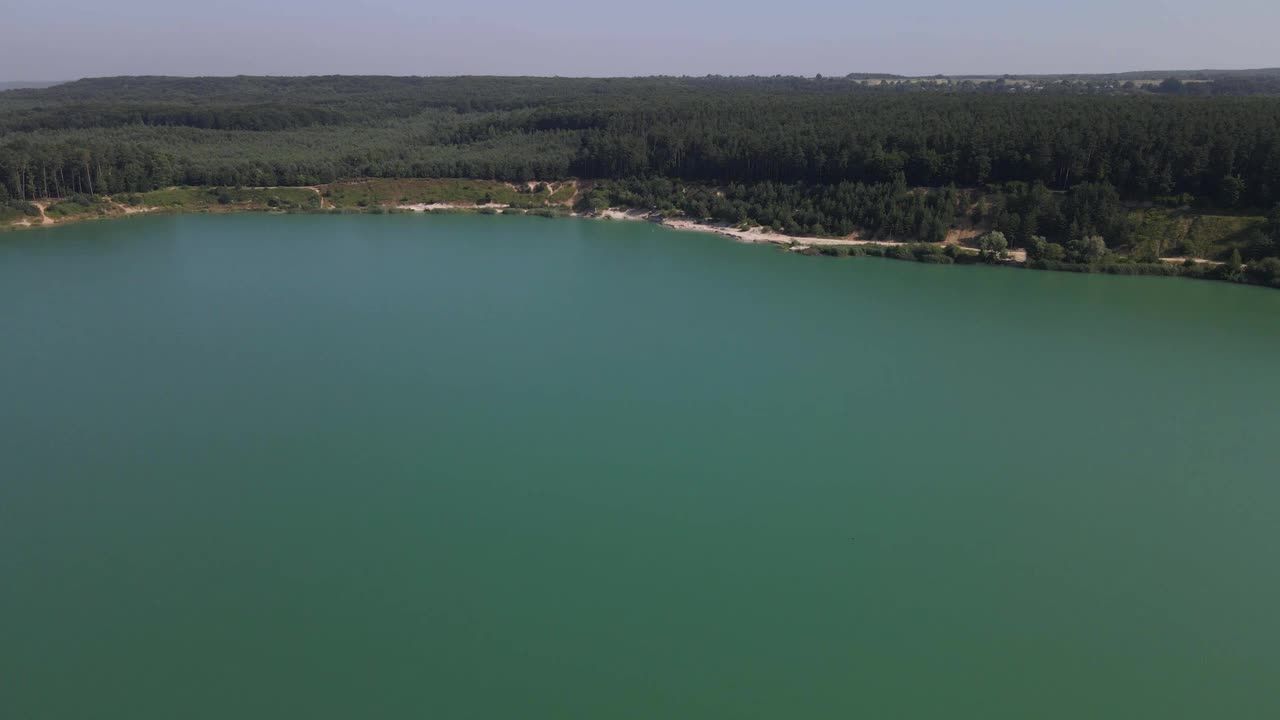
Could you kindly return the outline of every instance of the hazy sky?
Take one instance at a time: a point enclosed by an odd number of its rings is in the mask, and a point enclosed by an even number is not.
[[[434,1],[396,0],[64,0],[57,3],[3,0],[0,14],[6,27],[0,47],[0,80],[48,80],[124,74],[220,75],[245,74],[503,74],[564,75],[721,74],[970,73],[1103,72],[1128,70],[1280,66],[1280,2],[1274,0],[1080,0],[1050,3],[1021,0],[930,0],[859,2],[804,0],[643,0],[628,2],[549,0]]]

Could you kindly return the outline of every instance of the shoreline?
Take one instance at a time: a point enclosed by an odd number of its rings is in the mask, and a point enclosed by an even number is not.
[[[127,206],[108,196],[102,196],[103,206],[94,213],[54,218],[45,213],[57,200],[48,198],[30,201],[39,211],[39,217],[23,218],[0,227],[0,232],[47,228],[88,221],[159,215],[266,213],[276,215],[383,214],[422,214],[439,213],[528,215],[631,222],[644,221],[670,229],[718,235],[744,244],[768,244],[799,254],[841,257],[866,255],[928,263],[953,264],[981,264],[1037,270],[1090,273],[1161,276],[1216,280],[1238,284],[1258,284],[1216,275],[1222,263],[1193,257],[1187,266],[1185,258],[1161,258],[1155,263],[1124,262],[1095,265],[1028,262],[1025,249],[1011,249],[1002,257],[983,257],[981,250],[961,244],[955,233],[940,243],[863,239],[856,234],[845,237],[814,237],[785,235],[760,227],[746,229],[683,217],[668,217],[652,211],[616,207],[594,212],[575,212],[564,202],[554,202],[532,207],[518,207],[508,203],[422,202],[336,208],[316,186],[287,187],[264,187],[251,190],[292,189],[314,193],[320,200],[319,207],[286,209],[248,204],[237,204],[191,207]]]
[[[757,227],[744,229],[685,218],[669,218],[643,211],[611,208],[596,214],[573,213],[577,217],[631,221],[646,221],[673,229],[716,234],[749,244],[773,244],[797,251],[815,247],[906,247],[916,245],[931,245],[944,248],[949,246],[976,256],[980,254],[979,250],[955,242],[925,243],[890,240],[875,240],[852,237],[839,238],[834,237],[791,236]],[[1009,261],[1021,263],[1026,261],[1026,251],[1021,249],[1014,249],[1007,252]]]

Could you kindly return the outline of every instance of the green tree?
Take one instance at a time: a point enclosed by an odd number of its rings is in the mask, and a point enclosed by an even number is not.
[[[1240,253],[1238,249],[1233,248],[1232,252],[1229,258],[1222,267],[1223,277],[1228,280],[1233,281],[1238,281],[1241,277],[1241,273],[1243,261]]]
[[[1231,175],[1223,178],[1221,185],[1220,196],[1220,201],[1223,206],[1233,208],[1239,206],[1245,190],[1245,183],[1243,179],[1235,175]]]
[[[1261,260],[1250,262],[1247,270],[1247,274],[1250,281],[1259,284],[1268,285],[1274,287],[1280,287],[1280,258],[1274,257],[1269,257]]]
[[[1097,263],[1104,259],[1107,253],[1107,246],[1105,241],[1101,236],[1093,235],[1078,238],[1070,241],[1066,248],[1068,256],[1073,262],[1091,264]]]
[[[978,240],[978,245],[979,249],[988,254],[998,254],[1007,250],[1009,246],[1005,235],[999,231],[994,231],[983,234]]]
[[[1065,258],[1066,252],[1064,247],[1060,244],[1049,242],[1046,238],[1039,236],[1033,236],[1027,247],[1027,255],[1029,260],[1036,260],[1050,262],[1060,262]]]

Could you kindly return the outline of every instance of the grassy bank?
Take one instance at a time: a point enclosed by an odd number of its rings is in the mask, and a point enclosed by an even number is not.
[[[1076,263],[1036,260],[1024,262],[1013,262],[994,254],[977,252],[952,245],[942,246],[924,243],[904,244],[872,244],[852,246],[810,246],[799,250],[800,254],[830,257],[878,257],[934,264],[988,264],[1050,271],[1138,276],[1179,277],[1207,280],[1214,280],[1280,288],[1280,259],[1269,258],[1246,265],[1199,263],[1193,261],[1181,263],[1159,262],[1144,262],[1131,257],[1114,255],[1095,263]]]
[[[46,207],[42,217],[38,204],[18,201],[0,204],[0,230],[41,226],[45,217],[55,224],[140,214],[221,213],[249,211],[291,213],[320,212],[395,212],[402,208],[432,206],[433,211],[496,212],[498,206],[551,216],[568,214],[567,204],[577,192],[575,182],[513,184],[479,180],[438,179],[418,180],[392,180],[377,179],[301,187],[173,187],[153,191],[112,196],[82,195],[36,202]]]

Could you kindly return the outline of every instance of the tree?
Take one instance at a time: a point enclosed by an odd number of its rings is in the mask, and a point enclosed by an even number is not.
[[[1027,255],[1029,260],[1036,260],[1048,262],[1061,262],[1065,257],[1066,252],[1064,247],[1060,244],[1049,242],[1046,238],[1039,236],[1033,236],[1028,244]]]
[[[1250,281],[1259,284],[1280,287],[1280,258],[1269,257],[1258,261],[1250,262],[1246,272]]]
[[[995,255],[1008,250],[1008,242],[1005,235],[1001,232],[997,231],[992,231],[981,236],[978,241],[978,247],[985,253]]]
[[[1237,281],[1241,278],[1241,268],[1243,263],[1241,255],[1238,249],[1233,248],[1232,252],[1227,262],[1222,266],[1223,276],[1226,280]]]
[[[1276,241],[1273,235],[1264,228],[1253,228],[1247,234],[1245,242],[1250,258],[1263,258],[1277,255]]]
[[[1105,241],[1101,236],[1093,235],[1070,240],[1066,248],[1068,256],[1073,262],[1091,264],[1101,261],[1107,255],[1107,246]]]
[[[1245,191],[1245,183],[1243,179],[1238,176],[1231,175],[1223,178],[1221,185],[1220,196],[1220,201],[1224,207],[1237,207],[1240,203]]]
[[[975,205],[971,214],[971,221],[976,224],[982,221],[987,215],[989,211],[986,199],[982,196]]]

